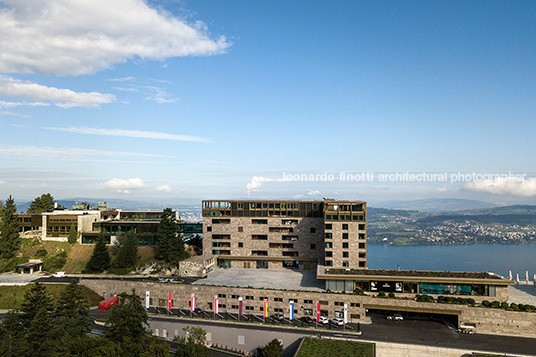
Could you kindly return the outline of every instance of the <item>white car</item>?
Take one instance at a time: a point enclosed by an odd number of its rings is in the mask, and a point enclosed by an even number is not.
[[[66,277],[66,272],[64,271],[59,271],[55,273],[51,276],[56,277]]]
[[[338,318],[334,318],[330,320],[331,323],[335,325],[341,326],[345,323],[344,322],[342,319]]]
[[[320,316],[319,321],[320,323],[325,324],[329,323],[329,321],[326,317]]]
[[[387,316],[387,320],[402,321],[403,321],[403,317],[399,314],[393,314],[395,315],[391,315]]]

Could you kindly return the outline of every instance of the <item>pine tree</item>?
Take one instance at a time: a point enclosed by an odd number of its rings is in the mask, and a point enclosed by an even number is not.
[[[183,239],[180,237],[178,225],[176,224],[175,215],[171,208],[165,208],[162,214],[158,229],[158,234],[159,238],[158,245],[157,258],[165,260],[167,262],[177,265],[179,261],[185,259],[188,255],[185,249]]]
[[[283,355],[283,347],[281,343],[278,339],[273,339],[263,347],[258,349],[258,354],[256,354],[260,357],[282,357]]]
[[[77,230],[74,224],[75,223],[71,224],[71,225],[68,237],[68,242],[71,244],[73,244],[77,242],[78,235],[77,234]]]
[[[58,300],[55,312],[57,319],[55,326],[72,337],[77,336],[82,336],[90,330],[90,324],[89,309],[87,300],[83,295],[81,287],[78,284],[74,279],[62,292]]]
[[[39,310],[43,309],[46,311],[51,311],[53,307],[52,298],[48,293],[45,286],[38,282],[37,282],[30,285],[25,292],[24,301],[22,302],[21,313],[22,311],[21,318],[25,326],[28,327],[31,322],[35,317],[39,311]]]
[[[86,266],[86,271],[100,273],[109,268],[111,259],[110,256],[109,251],[106,244],[106,239],[102,234],[98,238],[91,257]]]
[[[52,355],[58,347],[56,343],[58,341],[53,337],[52,324],[52,320],[47,310],[43,307],[38,310],[27,331],[26,338],[26,356],[44,357]]]
[[[51,211],[54,209],[54,200],[53,196],[49,193],[45,194],[42,194],[40,197],[36,197],[32,202],[27,210],[27,213],[42,214],[40,213]]]
[[[121,268],[130,268],[135,266],[138,260],[138,241],[135,231],[131,230],[126,238],[123,242],[115,258],[114,266]]]
[[[10,195],[6,201],[5,206],[0,206],[0,258],[12,258],[20,247],[19,222],[15,202],[11,195]]]
[[[22,356],[24,348],[26,344],[23,338],[24,330],[20,322],[20,317],[16,311],[10,311],[5,316],[0,324],[0,355],[7,357],[15,357]]]

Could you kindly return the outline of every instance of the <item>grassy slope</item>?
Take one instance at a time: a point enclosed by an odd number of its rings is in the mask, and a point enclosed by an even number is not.
[[[0,309],[9,309],[20,308],[21,304],[24,299],[24,296],[27,286],[0,286]],[[90,306],[95,306],[103,299],[98,294],[84,286],[81,286],[84,295],[89,302]],[[67,284],[45,284],[47,291],[53,295],[55,303],[61,292],[66,288]]]
[[[296,357],[316,357],[337,356],[341,357],[374,356],[374,351],[373,344],[347,341],[333,340],[324,340],[308,338],[305,338],[301,347]]]

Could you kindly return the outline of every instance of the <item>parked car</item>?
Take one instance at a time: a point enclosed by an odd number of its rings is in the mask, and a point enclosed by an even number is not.
[[[279,313],[278,313],[271,315],[272,318],[278,320],[283,320],[284,318],[283,314]]]
[[[200,308],[196,308],[192,311],[196,314],[198,314],[198,315],[203,313],[203,310]]]
[[[307,316],[303,316],[305,317],[301,317],[300,320],[305,323],[313,323],[314,321],[311,317]]]
[[[387,316],[387,320],[402,321],[403,321],[403,317],[399,314],[393,314],[395,315],[391,315]]]
[[[341,326],[345,323],[344,322],[342,319],[338,318],[332,318],[330,321],[331,323],[335,325]]]
[[[67,275],[65,271],[59,271],[55,273],[51,276],[55,277],[59,277],[58,278],[62,277],[66,277]]]
[[[320,316],[319,321],[320,323],[324,324],[328,324],[329,322],[329,321],[326,317]]]

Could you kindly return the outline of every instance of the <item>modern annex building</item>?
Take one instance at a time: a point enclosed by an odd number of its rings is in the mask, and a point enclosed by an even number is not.
[[[367,267],[366,244],[366,203],[361,201],[336,201],[329,198],[322,201],[311,201],[207,200],[202,202],[203,226],[203,255],[217,255],[219,266],[242,268],[278,268],[289,267],[307,270],[316,269],[319,261],[326,266],[354,269]]]

